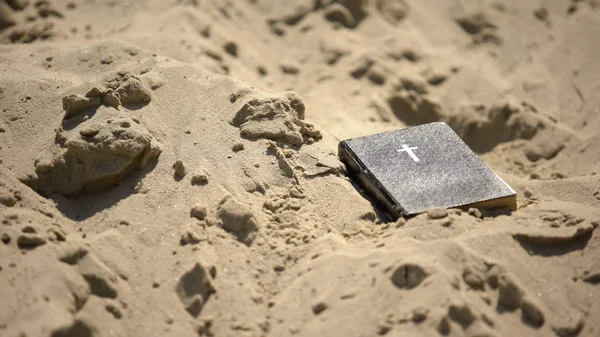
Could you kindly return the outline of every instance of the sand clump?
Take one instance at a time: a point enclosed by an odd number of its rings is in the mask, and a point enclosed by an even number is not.
[[[203,173],[195,173],[191,178],[191,184],[194,185],[203,186],[207,184],[208,184],[209,180],[207,175]]]
[[[141,126],[126,117],[114,120],[108,119],[104,123],[84,124],[74,130],[59,149],[57,154],[52,151],[42,155],[35,163],[37,177],[28,183],[42,194],[58,193],[64,195],[71,195],[103,189],[113,185],[118,185],[126,175],[135,169],[141,169],[147,166],[150,161],[155,160],[161,154],[161,148],[157,141]]]
[[[258,95],[247,99],[247,101],[236,114],[231,123],[240,129],[240,134],[244,137],[251,139],[264,138],[275,140],[279,140],[294,145],[300,145],[308,141],[313,141],[321,138],[321,134],[309,123],[303,121],[305,110],[305,106],[295,93],[286,92],[278,96]]]
[[[65,120],[78,114],[87,109],[97,107],[103,104],[110,106],[116,109],[121,105],[148,104],[151,100],[150,90],[142,83],[138,77],[128,72],[120,71],[115,76],[108,79],[103,86],[93,87],[83,96],[76,94],[71,94],[63,97],[62,104],[65,111]]]
[[[240,202],[231,197],[228,196],[223,198],[219,204],[216,215],[220,226],[225,230],[232,233],[237,236],[243,241],[247,243],[252,243],[254,232],[258,230],[258,223],[251,210]]]
[[[179,241],[181,246],[190,245],[195,245],[203,241],[203,238],[196,232],[193,230],[190,229],[186,230],[181,234],[180,241]]]
[[[182,160],[177,160],[172,166],[172,167],[174,171],[173,176],[174,174],[175,179],[183,179],[187,173],[186,167],[185,166]]]
[[[95,112],[95,117],[90,120],[68,120],[56,129],[55,143],[43,152],[35,161],[35,175],[25,178],[26,183],[44,195],[55,193],[71,196],[81,193],[91,192],[119,184],[131,171],[145,168],[149,162],[156,160],[162,151],[160,145],[147,129],[137,123],[133,119],[115,114],[109,111]],[[65,111],[64,119],[69,119],[91,108],[98,108],[102,103],[116,109],[122,104],[147,104],[152,97],[137,78],[128,72],[121,71],[114,75],[109,75],[105,83],[106,87],[93,87],[83,96],[73,94],[62,97],[62,106]],[[66,131],[63,126],[71,129]]]
[[[203,220],[206,218],[207,214],[207,212],[206,207],[203,206],[199,204],[196,204],[191,208],[190,213],[191,217],[197,218],[199,220]]]

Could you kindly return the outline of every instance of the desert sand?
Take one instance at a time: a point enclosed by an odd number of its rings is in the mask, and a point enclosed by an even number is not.
[[[477,1],[397,0],[235,0],[64,1],[0,0],[0,322],[0,336],[563,336],[600,336],[600,137],[600,3],[594,0]],[[446,121],[518,194],[518,210],[511,212],[478,210],[439,210],[391,222],[351,182],[336,153],[339,140],[431,122]]]

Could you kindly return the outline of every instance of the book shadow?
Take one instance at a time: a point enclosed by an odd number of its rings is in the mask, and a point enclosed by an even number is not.
[[[365,199],[370,203],[373,208],[373,210],[376,214],[378,219],[379,219],[383,222],[392,222],[396,220],[395,218],[386,211],[384,206],[382,205],[366,191],[355,181],[356,177],[350,177],[350,175],[348,180],[357,192]]]

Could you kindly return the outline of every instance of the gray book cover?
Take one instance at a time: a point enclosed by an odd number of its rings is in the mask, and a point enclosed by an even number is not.
[[[494,208],[499,207],[516,208],[516,193],[480,159],[446,123],[436,122],[393,131],[345,140],[339,143],[339,157],[346,165],[351,176],[394,217],[417,214],[434,208],[469,207]]]

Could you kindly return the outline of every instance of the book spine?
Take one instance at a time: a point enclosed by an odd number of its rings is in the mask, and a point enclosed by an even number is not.
[[[341,142],[338,148],[338,152],[340,159],[347,167],[349,173],[354,173],[358,179],[359,184],[372,196],[374,196],[377,202],[384,207],[390,217],[395,220],[396,219],[407,214],[401,206],[388,192],[376,178],[357,157],[345,142]]]

